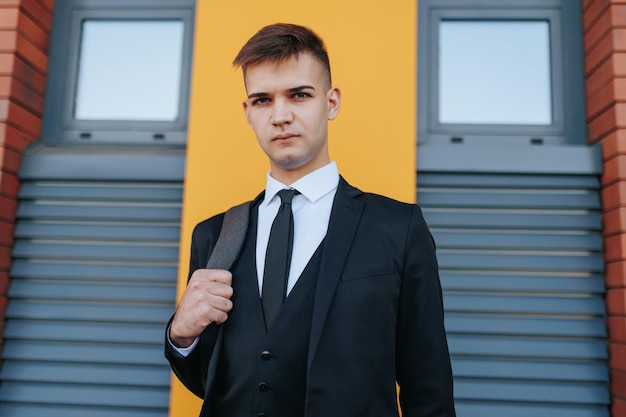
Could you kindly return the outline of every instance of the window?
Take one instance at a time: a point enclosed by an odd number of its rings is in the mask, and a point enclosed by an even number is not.
[[[152,20],[83,20],[73,114],[75,120],[124,120],[175,121],[179,114],[182,61],[183,33],[184,26],[181,20],[162,21]]]
[[[144,145],[148,144],[181,145],[185,143],[189,93],[193,13],[193,0],[152,2],[143,0],[121,1],[117,0],[103,1],[68,0],[57,6],[57,11],[69,23],[53,35],[52,48],[58,49],[51,56],[44,134],[47,142]]]
[[[580,34],[579,13],[571,3],[558,0],[516,0],[499,3],[483,0],[424,0],[419,2],[419,55],[418,96],[419,144],[463,143],[478,144],[584,144],[584,113],[581,39],[567,33]]]
[[[445,124],[543,125],[548,126],[552,124],[552,106],[549,33],[549,21],[442,20],[439,24],[439,48],[438,123]]]

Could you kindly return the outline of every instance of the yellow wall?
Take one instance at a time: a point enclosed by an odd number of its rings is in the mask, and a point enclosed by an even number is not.
[[[264,25],[279,22],[297,23],[311,27],[324,39],[329,50],[334,84],[342,89],[342,107],[339,118],[330,124],[330,157],[337,161],[340,172],[350,183],[364,190],[381,193],[405,201],[415,201],[416,83],[416,37],[417,3],[412,1],[324,0],[305,2],[294,0],[241,0],[221,1],[197,0],[197,7],[190,117],[182,227],[178,294],[183,292],[186,282],[191,232],[196,223],[233,205],[253,198],[264,187],[265,175],[269,166],[244,118],[241,103],[245,97],[241,72],[233,69],[230,63],[246,40]],[[170,416],[187,417],[197,415],[200,402],[173,377]]]

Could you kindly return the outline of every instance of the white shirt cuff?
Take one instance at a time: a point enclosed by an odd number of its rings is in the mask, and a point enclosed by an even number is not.
[[[168,327],[167,332],[167,339],[169,346],[171,352],[176,356],[180,358],[185,358],[190,355],[196,346],[199,340],[199,336],[194,341],[189,347],[183,348],[178,347],[174,345],[170,339],[170,330]]]

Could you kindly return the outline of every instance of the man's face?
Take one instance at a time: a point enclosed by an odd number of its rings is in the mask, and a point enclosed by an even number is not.
[[[340,89],[330,87],[321,64],[310,53],[304,53],[279,62],[264,62],[246,67],[245,80],[248,98],[243,104],[247,120],[254,131],[261,148],[269,158],[272,176],[283,183],[289,184],[330,162],[328,150],[328,122],[337,116],[340,106]]]

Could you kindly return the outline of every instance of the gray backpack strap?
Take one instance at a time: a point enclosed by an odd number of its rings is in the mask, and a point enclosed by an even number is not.
[[[250,207],[251,202],[247,202],[230,208],[225,214],[219,237],[209,258],[206,267],[208,269],[230,269],[237,258],[243,246],[248,227]]]
[[[231,208],[225,214],[219,236],[209,257],[206,267],[208,269],[230,269],[240,253],[243,246],[248,227],[251,202],[247,202]],[[205,386],[209,371],[210,359],[217,348],[216,355],[219,355],[221,343],[222,335],[221,327],[213,323],[206,327],[200,336],[198,349],[204,353],[200,360],[200,367],[202,375],[201,379]],[[216,362],[214,359],[213,363],[214,367]]]

